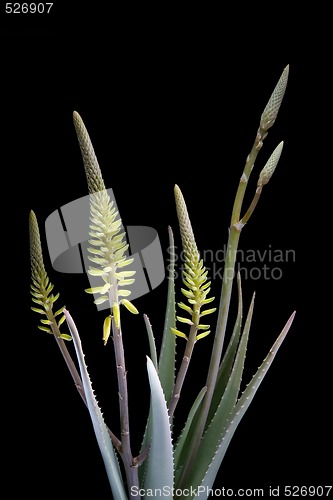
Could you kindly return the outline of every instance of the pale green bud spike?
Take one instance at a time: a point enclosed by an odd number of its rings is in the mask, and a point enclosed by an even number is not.
[[[262,114],[260,123],[260,127],[265,131],[272,127],[275,121],[280,107],[283,99],[287,84],[289,72],[289,64],[284,70],[270,98]]]
[[[121,304],[125,306],[131,313],[135,314],[139,314],[139,312],[135,306],[130,301],[126,299],[122,299],[121,302]]]
[[[74,110],[73,116],[73,120],[79,144],[82,156],[87,179],[88,187],[90,193],[92,193],[105,190],[105,186],[97,159],[89,135],[80,115]]]
[[[104,345],[106,345],[110,335],[111,331],[111,315],[110,315],[105,318],[103,326],[103,337]]]
[[[37,219],[35,213],[31,210],[29,217],[29,225],[30,247],[31,273],[32,280],[40,286],[41,282],[45,281],[47,277],[44,265],[41,245],[40,234]]]
[[[272,176],[276,168],[280,158],[284,144],[282,140],[272,153],[264,167],[260,173],[258,181],[258,185],[259,187],[267,184]]]
[[[44,308],[31,307],[31,309],[39,314],[47,315],[46,313],[52,310],[54,302],[59,298],[59,293],[55,295],[51,294],[54,287],[50,282],[44,266],[39,229],[37,219],[35,214],[32,210],[29,215],[29,225],[30,247],[31,270],[32,286],[31,284],[32,301]],[[41,319],[41,323],[44,325],[52,325],[54,323],[49,317],[46,319]],[[48,326],[39,326],[38,328],[51,334],[52,332]],[[63,308],[61,308],[52,316],[54,317],[62,312]]]
[[[175,185],[174,190],[175,199],[178,219],[183,247],[185,252],[189,254],[194,254],[199,261],[199,254],[195,240],[185,201],[181,191],[177,184]]]

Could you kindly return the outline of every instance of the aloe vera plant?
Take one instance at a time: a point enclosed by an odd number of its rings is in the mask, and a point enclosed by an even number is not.
[[[180,187],[176,185],[174,191],[175,201],[184,258],[181,287],[175,279],[175,248],[173,231],[169,227],[169,243],[168,290],[164,329],[158,343],[161,347],[158,352],[151,323],[145,314],[144,318],[150,349],[149,355],[145,361],[151,397],[147,425],[143,433],[141,450],[133,453],[131,435],[129,400],[130,396],[127,384],[127,366],[123,339],[122,318],[125,313],[139,314],[138,308],[127,298],[131,295],[131,286],[135,281],[134,259],[127,255],[128,245],[120,216],[109,195],[87,130],[79,114],[74,112],[74,124],[83,159],[90,198],[89,246],[87,259],[92,263],[87,273],[100,280],[100,284],[86,289],[87,294],[93,294],[95,305],[108,304],[108,309],[101,333],[101,339],[106,345],[112,336],[119,397],[120,435],[109,429],[97,402],[85,362],[80,336],[74,321],[75,312],[62,306],[54,310],[60,294],[54,295],[44,264],[37,218],[33,211],[29,214],[30,236],[32,310],[40,315],[39,329],[54,336],[77,389],[89,412],[114,499],[141,498],[207,498],[235,430],[247,410],[290,328],[295,314],[291,315],[264,360],[242,393],[240,392],[246,352],[254,307],[254,293],[243,322],[242,276],[237,273],[238,309],[228,344],[224,350],[235,271],[237,249],[241,233],[251,217],[265,188],[277,167],[283,148],[283,141],[278,144],[258,176],[257,185],[251,203],[243,210],[244,197],[255,162],[270,128],[275,122],[286,89],[289,67],[286,66],[263,112],[253,146],[246,160],[234,201],[229,229],[229,236],[220,299],[212,297],[208,271],[198,249],[187,206]],[[194,350],[208,335],[214,338],[205,385],[200,387],[179,435],[174,435],[174,420]],[[71,351],[76,352],[77,366],[73,360]],[[176,364],[176,341],[180,364]],[[74,351],[66,343],[72,340]],[[68,332],[63,330],[67,322]]]

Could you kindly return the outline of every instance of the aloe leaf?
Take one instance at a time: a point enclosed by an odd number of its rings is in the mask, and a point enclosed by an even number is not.
[[[147,331],[149,344],[150,348],[150,356],[156,370],[158,370],[158,367],[157,354],[155,341],[153,333],[152,326],[147,315],[145,314],[143,315]]]
[[[147,366],[149,381],[151,392],[151,409],[152,437],[144,486],[145,491],[158,491],[159,489],[165,493],[164,498],[172,498],[173,478],[173,451],[169,418],[167,407],[161,384],[157,372],[151,359],[147,356]]]
[[[216,427],[212,424],[208,429],[202,439],[194,469],[188,481],[192,484],[194,488],[203,487],[202,491],[212,487],[229,444],[238,425],[244,415],[274,359],[276,354],[287,334],[294,319],[295,311],[288,320],[286,324],[264,360],[242,394],[237,403],[232,410],[227,420],[223,426],[218,439],[216,439]],[[208,465],[206,455],[213,457]],[[201,494],[197,498],[207,498],[207,496]],[[212,445],[214,438],[216,443],[212,451]]]
[[[176,323],[175,316],[175,279],[174,275],[175,269],[175,251],[173,233],[171,227],[168,228],[169,236],[169,254],[170,258],[169,262],[168,289],[167,304],[162,342],[159,360],[159,376],[166,400],[168,403],[172,395],[174,386],[175,374],[175,365],[176,343],[175,335],[171,332],[170,328],[174,328]]]
[[[181,461],[181,456],[184,455],[186,456],[186,452],[188,447],[187,444],[187,440],[190,434],[190,430],[195,416],[204,396],[207,391],[207,387],[206,386],[201,389],[191,408],[187,419],[184,427],[175,446],[174,461],[175,470],[176,472]]]
[[[156,347],[152,329],[148,316],[144,314],[144,319],[147,331],[150,348],[150,356],[156,370],[158,370],[158,365]],[[146,426],[140,452],[144,452],[143,451],[149,444],[151,440],[151,435],[152,427],[151,420],[152,416],[151,412],[151,408],[150,408]],[[147,467],[147,461],[140,465],[139,471],[139,476],[140,484],[143,484],[146,475]]]
[[[70,314],[65,309],[64,313],[66,316],[67,323],[72,336],[81,375],[84,391],[86,397],[87,405],[89,411],[96,437],[105,466],[113,495],[115,500],[127,500],[127,497],[120,470],[118,461],[112,445],[110,437],[100,409],[94,395],[90,379],[84,359],[81,342],[76,326]]]
[[[237,274],[238,294],[238,308],[237,315],[232,335],[220,366],[217,380],[207,421],[207,426],[213,417],[220,402],[228,382],[234,361],[241,332],[243,313],[243,303],[242,298],[241,277],[239,271]]]
[[[203,437],[205,441],[205,455],[203,458],[199,449],[195,465],[190,473],[190,478],[196,473],[195,471],[200,470],[200,464],[202,464],[201,474],[203,473],[213,459],[218,443],[218,439],[228,420],[230,413],[235,405],[238,397],[244,365],[249,332],[251,324],[253,312],[255,294],[253,294],[247,317],[235,360],[229,380],[216,412],[206,432]],[[182,481],[189,481],[192,486],[193,480],[184,477]]]

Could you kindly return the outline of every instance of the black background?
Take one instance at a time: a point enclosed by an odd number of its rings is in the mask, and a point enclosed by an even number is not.
[[[217,251],[226,243],[228,224],[237,183],[257,129],[261,113],[285,65],[290,63],[290,78],[286,95],[277,122],[266,140],[251,181],[245,203],[250,201],[258,172],[279,140],[285,140],[283,155],[273,180],[265,189],[256,213],[241,237],[240,249],[294,249],[297,261],[282,263],[282,280],[247,279],[242,283],[246,307],[254,290],[258,293],[243,380],[247,384],[291,313],[297,309],[296,321],[233,439],[216,481],[215,487],[265,488],[269,486],[329,484],[329,456],[332,444],[331,411],[326,401],[330,393],[331,336],[325,314],[322,325],[317,318],[323,294],[321,250],[326,233],[317,225],[325,212],[324,198],[315,199],[317,188],[323,183],[323,166],[318,161],[318,104],[322,91],[316,51],[307,50],[295,35],[293,50],[273,49],[270,28],[243,31],[231,14],[223,18],[214,11],[179,13],[142,12],[138,23],[135,11],[107,15],[104,28],[102,11],[81,11],[61,12],[59,5],[52,18],[9,18],[2,13],[3,40],[2,83],[3,161],[3,242],[7,300],[13,311],[4,321],[6,348],[3,352],[5,389],[10,401],[5,406],[5,439],[10,445],[7,462],[14,475],[9,485],[13,494],[23,489],[38,499],[51,492],[65,496],[93,493],[94,498],[110,498],[109,487],[88,415],[72,383],[53,338],[37,330],[38,317],[30,311],[29,283],[28,210],[35,210],[42,230],[46,217],[60,206],[86,194],[85,178],[71,117],[74,108],[81,114],[91,136],[107,186],[113,187],[124,224],[153,226],[158,232],[166,258],[168,224],[173,227],[180,245],[173,199],[173,186],[177,182],[186,198],[199,248]],[[104,348],[101,338],[104,313],[98,313],[84,290],[88,283],[84,275],[63,275],[51,269],[42,233],[46,266],[61,298],[77,322],[94,387],[109,426],[118,434],[117,399],[112,343]],[[148,392],[145,363],[148,346],[142,317],[123,314],[134,454],[138,452],[148,410]],[[174,425],[180,429],[186,412],[204,381],[213,340],[212,334],[197,344]],[[159,348],[165,308],[166,282],[135,302],[141,313],[149,314]],[[219,295],[220,280],[213,281],[214,294]],[[180,338],[177,350],[180,357],[184,344]]]

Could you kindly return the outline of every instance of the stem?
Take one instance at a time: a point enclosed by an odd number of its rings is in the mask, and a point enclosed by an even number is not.
[[[170,401],[169,410],[169,416],[171,421],[174,414],[174,412],[179,400],[181,391],[189,365],[192,355],[194,347],[196,340],[197,331],[198,331],[197,327],[194,323],[191,327],[184,354],[180,368],[178,372],[172,396]]]
[[[237,251],[240,234],[242,227],[240,223],[240,214],[245,193],[250,175],[252,171],[255,161],[260,150],[267,132],[259,128],[256,137],[253,147],[246,161],[243,173],[240,179],[236,195],[232,212],[227,249],[227,253],[224,270],[219,311],[216,330],[210,363],[206,382],[207,390],[206,394],[203,400],[196,429],[193,436],[191,447],[188,454],[189,458],[184,467],[182,475],[178,486],[182,488],[185,484],[189,474],[193,466],[205,428],[208,415],[215,387],[220,364],[228,318]]]
[[[64,359],[68,369],[71,375],[76,388],[86,406],[87,404],[82,382],[79,374],[71,356],[66,346],[65,342],[60,336],[60,332],[52,311],[47,311],[47,317],[53,322],[51,326],[55,339]],[[117,450],[119,452],[121,452],[121,442],[113,433],[109,428],[107,428],[113,445]]]
[[[125,363],[124,349],[123,344],[121,328],[117,327],[113,318],[112,324],[115,355],[117,371],[120,419],[121,439],[122,458],[124,464],[130,498],[140,498],[140,496],[132,494],[133,486],[136,486],[137,491],[139,490],[138,467],[134,462],[131,450],[130,439],[128,400],[127,375]]]
[[[262,190],[262,186],[258,186],[252,201],[247,211],[242,218],[239,223],[239,226],[242,228],[248,221],[253,213],[260,198]]]

